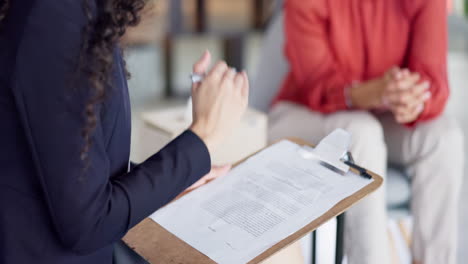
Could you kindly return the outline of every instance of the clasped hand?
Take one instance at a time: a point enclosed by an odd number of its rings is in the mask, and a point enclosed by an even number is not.
[[[376,109],[388,110],[392,112],[397,122],[402,124],[414,122],[424,110],[426,102],[431,98],[430,85],[429,81],[422,81],[421,76],[417,73],[413,73],[406,69],[401,69],[395,67],[386,72],[382,77],[365,82],[355,86],[351,90],[351,100],[354,106],[358,108],[367,110]]]
[[[428,81],[421,81],[421,76],[417,73],[413,73],[406,69],[393,68],[386,73],[384,77],[385,84],[383,89],[382,100],[382,106],[391,110],[394,115],[397,122],[400,123],[409,123],[415,121],[424,110],[425,104],[431,97],[430,84]]]

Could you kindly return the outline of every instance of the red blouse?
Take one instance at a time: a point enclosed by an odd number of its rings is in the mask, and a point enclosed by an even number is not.
[[[447,17],[445,0],[286,0],[285,7],[286,55],[290,63],[290,71],[275,101],[291,101],[305,105],[312,110],[328,113],[347,109],[344,92],[344,88],[356,81],[364,81],[381,76],[392,66],[408,68],[412,71],[420,73],[423,79],[430,81],[432,95],[418,121],[428,120],[436,117],[442,113],[449,95],[447,76]]]

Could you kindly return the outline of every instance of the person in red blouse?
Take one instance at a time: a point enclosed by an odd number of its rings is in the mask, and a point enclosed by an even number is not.
[[[431,264],[455,264],[457,244],[457,208],[463,169],[463,135],[455,120],[442,114],[450,93],[447,77],[447,17],[446,0],[285,0],[286,55],[290,65],[290,70],[276,99],[271,114],[270,140],[287,136],[297,136],[315,142],[336,128],[345,128],[353,134],[352,150],[359,163],[384,176],[388,162],[404,166],[412,180],[412,196],[411,207],[414,221],[412,251],[414,263]],[[386,228],[385,196],[383,188],[347,213],[345,241],[349,264],[360,264],[391,263]]]

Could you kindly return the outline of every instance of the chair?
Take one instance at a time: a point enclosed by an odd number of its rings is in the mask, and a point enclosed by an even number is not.
[[[253,78],[250,96],[250,105],[260,111],[267,112],[273,98],[277,93],[284,78],[288,71],[289,67],[288,63],[283,54],[284,39],[283,20],[283,14],[279,13],[272,21],[267,30],[259,57],[259,62],[256,75]],[[389,210],[389,215],[393,217],[398,217],[408,214],[408,208],[410,197],[410,184],[407,176],[403,168],[390,165],[387,172],[386,186],[387,190],[387,207]],[[337,238],[336,263],[341,263],[343,252],[343,216],[338,218]],[[313,247],[312,251],[316,250]]]

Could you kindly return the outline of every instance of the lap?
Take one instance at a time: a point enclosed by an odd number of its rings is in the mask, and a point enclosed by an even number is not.
[[[383,140],[383,133],[382,128],[377,118],[372,114],[366,111],[344,111],[328,114],[312,111],[301,105],[287,102],[283,102],[276,105],[269,114],[269,138],[271,142],[286,137],[298,137],[303,139],[312,143],[316,143],[337,128],[342,128],[348,131],[353,135],[353,139],[357,141],[373,141],[372,139]]]
[[[390,162],[402,165],[406,165],[414,163],[429,155],[435,154],[441,151],[446,151],[448,155],[451,150],[459,154],[456,150],[463,146],[463,134],[456,120],[450,116],[444,115],[430,121],[420,123],[413,127],[407,127],[396,123],[392,115],[386,114],[379,118],[384,130],[384,136],[387,147]]]
[[[287,102],[281,102],[274,107],[269,115],[270,122],[269,133],[270,142],[286,137],[296,137],[301,138],[313,144],[318,142],[325,136],[337,128],[342,128],[350,132],[353,136],[353,141],[377,142],[384,141],[389,154],[388,158],[391,163],[406,165],[433,151],[438,148],[458,148],[463,145],[463,134],[455,119],[445,115],[430,121],[424,122],[413,127],[409,127],[396,123],[391,114],[384,114],[377,117],[367,111],[343,111],[330,114],[324,114],[310,110],[304,106]]]
[[[325,134],[323,127],[323,116],[319,113],[310,111],[306,108],[296,104],[291,103],[281,102],[274,106],[272,110],[269,114],[269,126],[268,133],[269,141],[272,142],[287,137],[296,137],[307,141],[313,144],[318,142]]]

